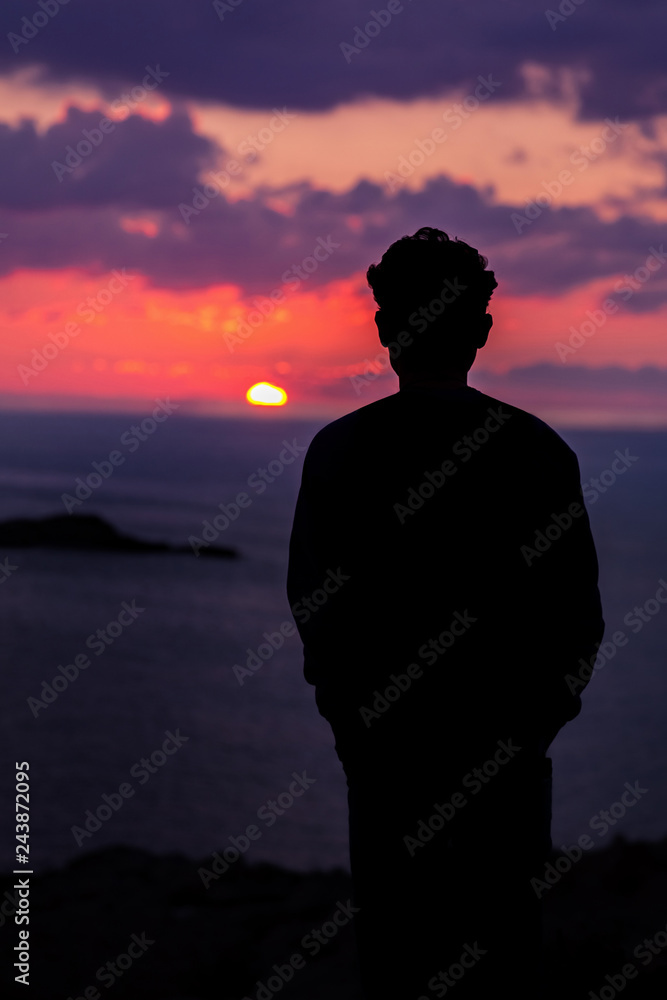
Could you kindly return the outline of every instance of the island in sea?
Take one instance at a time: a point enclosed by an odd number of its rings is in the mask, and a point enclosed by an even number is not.
[[[122,534],[111,524],[97,515],[60,514],[39,519],[20,518],[0,522],[0,548],[51,548],[101,552],[148,553],[193,553],[190,546],[175,546],[165,542],[148,541]],[[209,545],[196,554],[220,558],[235,558],[239,554],[234,548]]]

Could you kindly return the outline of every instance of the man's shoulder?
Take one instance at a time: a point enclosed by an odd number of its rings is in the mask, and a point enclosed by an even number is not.
[[[389,428],[393,419],[402,420],[414,401],[405,393],[399,391],[358,408],[332,421],[319,430],[313,438],[310,447],[312,452],[347,449],[354,444],[359,446],[367,436],[374,438],[380,428]],[[460,398],[461,407],[469,410],[471,419],[493,417],[504,426],[511,427],[510,436],[525,441],[526,445],[543,453],[562,456],[563,458],[576,457],[572,449],[548,423],[526,410],[470,387],[471,394]]]
[[[398,392],[360,407],[328,423],[315,434],[310,445],[311,452],[345,446],[353,441],[359,441],[359,436],[365,431],[383,424],[390,418],[391,412],[397,408]]]
[[[512,425],[516,428],[518,433],[530,440],[536,447],[546,451],[550,450],[564,455],[575,456],[574,451],[560,435],[546,422],[532,413],[517,406],[498,399],[487,394],[479,392],[480,403],[485,408],[498,409],[500,413],[506,414],[509,427],[509,418],[512,417]]]

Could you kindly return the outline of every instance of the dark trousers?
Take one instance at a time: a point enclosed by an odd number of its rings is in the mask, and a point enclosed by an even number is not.
[[[348,781],[350,858],[356,914],[355,925],[362,984],[367,1000],[421,1000],[452,995],[458,1000],[509,995],[515,1000],[541,1000],[541,904],[529,880],[542,875],[551,847],[551,759],[525,748],[499,767],[493,760],[495,742],[452,763],[381,752],[340,755]],[[472,769],[492,760],[476,779]]]

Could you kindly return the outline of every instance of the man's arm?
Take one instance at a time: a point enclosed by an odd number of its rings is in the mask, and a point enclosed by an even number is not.
[[[575,453],[563,443],[557,448],[546,448],[535,465],[531,485],[534,503],[530,529],[520,550],[525,565],[525,585],[530,629],[535,639],[535,670],[540,673],[539,683],[544,701],[544,736],[548,745],[564,725],[579,714],[581,707],[581,693],[589,682],[597,650],[605,631],[598,583],[599,571],[597,556],[581,488],[579,464]]]
[[[334,663],[336,655],[335,641],[343,624],[341,611],[350,576],[346,571],[342,530],[343,513],[334,493],[335,477],[328,475],[327,450],[319,434],[313,439],[305,458],[290,539],[287,584],[288,599],[304,648],[304,676],[309,683],[316,683],[325,665]]]

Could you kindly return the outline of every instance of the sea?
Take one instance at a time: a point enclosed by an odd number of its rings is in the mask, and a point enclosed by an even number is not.
[[[273,411],[262,411],[262,419],[194,416],[175,411],[151,430],[145,414],[0,412],[0,520],[75,512],[102,516],[125,534],[187,547],[183,554],[99,554],[64,551],[6,549],[0,552],[1,692],[4,773],[1,777],[2,870],[20,866],[12,854],[15,766],[29,764],[29,857],[31,870],[41,873],[113,844],[212,863],[215,851],[299,870],[348,868],[346,783],[328,723],[317,713],[313,688],[304,681],[301,649],[285,591],[289,537],[306,447],[326,419],[290,420]],[[665,530],[667,435],[664,431],[556,428],[578,455],[599,562],[607,648],[584,695],[581,715],[562,730],[549,750],[554,770],[552,839],[557,849],[587,834],[602,848],[619,835],[633,841],[667,835],[664,773],[667,760],[667,608],[655,594],[667,595],[667,534]],[[227,526],[220,517],[207,538],[239,550],[238,559],[197,558],[191,542],[243,491],[251,500]],[[269,636],[276,647],[249,676],[241,669]],[[84,500],[74,490],[100,467]]]

